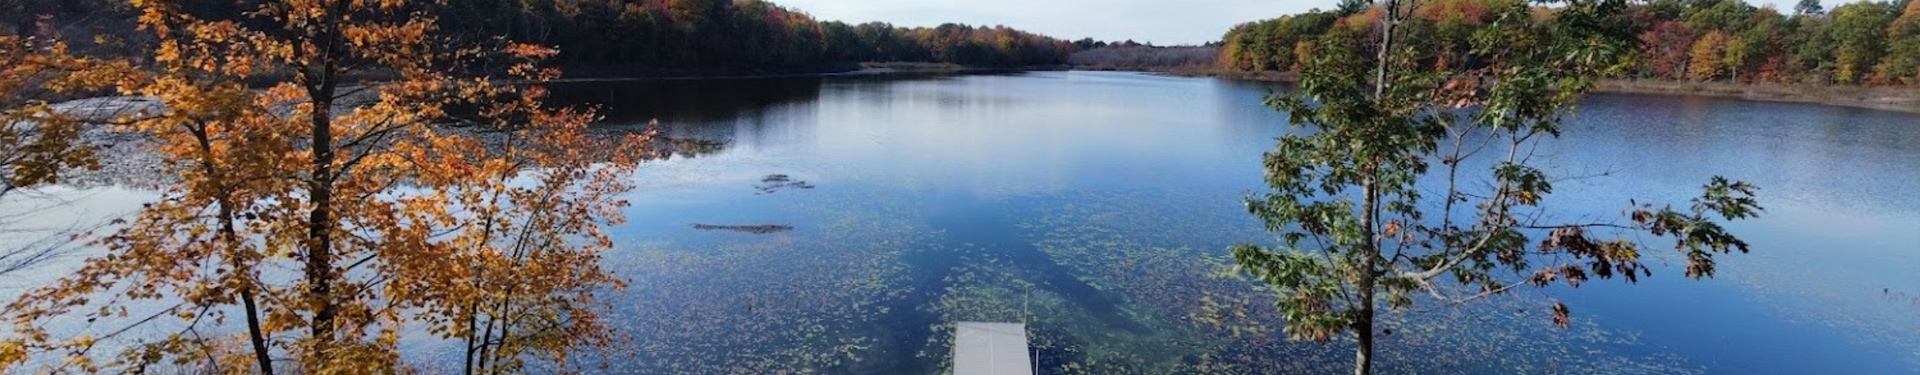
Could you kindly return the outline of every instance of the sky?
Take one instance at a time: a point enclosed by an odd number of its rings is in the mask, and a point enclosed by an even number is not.
[[[1240,23],[1303,12],[1313,8],[1332,9],[1339,0],[772,0],[778,4],[809,13],[817,19],[857,23],[883,21],[899,26],[933,26],[949,22],[976,25],[1002,25],[1064,39],[1075,40],[1089,37],[1104,41],[1132,40],[1160,45],[1197,44],[1219,40],[1228,29]],[[1796,0],[1747,0],[1754,5],[1773,4],[1779,9],[1791,9]],[[1830,6],[1846,2],[1839,0],[1824,0]]]

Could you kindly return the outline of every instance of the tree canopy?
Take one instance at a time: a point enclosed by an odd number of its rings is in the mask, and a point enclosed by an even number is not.
[[[1904,85],[1920,84],[1920,37],[1920,16],[1911,1],[1878,2],[1860,1],[1827,9],[1816,0],[1801,0],[1790,15],[1768,6],[1756,7],[1740,0],[1655,0],[1630,4],[1607,21],[1637,36],[1641,46],[1635,51],[1626,77],[1673,80]],[[1224,68],[1257,71],[1299,71],[1302,49],[1337,28],[1365,24],[1378,17],[1378,7],[1348,14],[1318,10],[1239,25],[1224,35],[1221,63]],[[1521,0],[1436,0],[1424,6],[1407,21],[1407,42],[1420,48],[1415,52],[1437,63],[1453,63],[1470,44],[1467,38],[1493,20],[1489,10],[1531,5]],[[1536,17],[1561,11],[1564,7],[1531,6]],[[1366,48],[1365,37],[1337,48]]]
[[[900,27],[881,22],[854,24],[838,21],[820,21],[801,11],[760,0],[465,0],[421,5],[422,14],[436,18],[442,35],[471,45],[511,41],[556,47],[562,51],[555,61],[570,68],[643,69],[723,69],[746,70],[797,69],[858,62],[936,62],[975,66],[1008,67],[1064,64],[1073,47],[1069,42],[1004,26],[977,26],[950,23],[929,27]],[[68,38],[93,46],[95,37],[104,37],[106,44],[136,44],[144,40],[120,40],[132,33],[135,10],[120,2],[101,0],[65,2],[0,2],[0,15],[0,33],[28,34],[37,25],[50,24],[63,29]],[[182,12],[206,19],[245,20],[242,7],[223,1],[197,1],[178,4]],[[107,48],[114,53],[130,53],[130,48]]]
[[[1360,17],[1343,18],[1309,44],[1299,90],[1268,97],[1267,104],[1286,112],[1292,127],[1263,159],[1269,191],[1248,197],[1245,207],[1277,237],[1277,244],[1236,246],[1230,250],[1237,269],[1265,284],[1276,295],[1289,339],[1327,342],[1351,340],[1356,349],[1355,374],[1371,374],[1375,334],[1396,328],[1378,326],[1379,316],[1420,303],[1451,304],[1504,294],[1515,288],[1563,283],[1576,287],[1595,278],[1636,282],[1652,275],[1647,253],[1663,242],[1686,260],[1685,277],[1697,278],[1714,276],[1716,255],[1748,251],[1748,245],[1722,227],[1721,222],[1757,216],[1756,187],[1716,176],[1703,186],[1702,195],[1683,207],[1626,202],[1623,218],[1588,222],[1563,222],[1549,203],[1560,177],[1529,162],[1541,141],[1559,136],[1578,101],[1604,78],[1619,75],[1629,68],[1634,36],[1617,25],[1625,0],[1572,1],[1567,7],[1541,18],[1522,2],[1507,2],[1457,22],[1475,23],[1475,31],[1461,41],[1467,48],[1451,50],[1424,41],[1446,28],[1413,21],[1461,11],[1460,0],[1389,0]],[[1571,309],[1557,302],[1551,308],[1555,322],[1566,328]],[[1718,39],[1697,55],[1724,54],[1725,32]]]
[[[105,250],[60,279],[12,297],[3,308],[11,330],[0,342],[0,371],[141,373],[168,364],[206,373],[408,373],[400,357],[402,336],[427,336],[465,345],[465,373],[513,373],[535,359],[564,366],[576,349],[609,344],[613,334],[600,317],[594,293],[621,285],[600,263],[600,253],[614,246],[602,229],[621,222],[630,172],[645,158],[652,133],[586,135],[593,112],[545,106],[543,84],[559,75],[543,63],[557,51],[524,43],[462,44],[439,29],[432,2],[279,0],[246,3],[244,9],[190,8],[168,1],[131,1],[148,39],[141,53],[113,63],[61,64],[68,81],[150,99],[156,105],[112,120],[115,130],[145,134],[176,182],[95,242]],[[454,76],[455,67],[501,62],[500,76]],[[154,321],[174,322],[164,332],[121,336]],[[54,56],[26,62],[63,63],[57,43],[35,56]],[[15,180],[29,184],[56,176],[34,169]],[[60,322],[90,322],[80,331],[62,330]],[[78,156],[39,164],[91,163]]]

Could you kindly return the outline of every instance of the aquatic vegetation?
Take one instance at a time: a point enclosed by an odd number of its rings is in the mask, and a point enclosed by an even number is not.
[[[935,363],[941,372],[951,372],[955,323],[965,321],[1027,323],[1034,365],[1043,373],[1090,374],[1171,373],[1174,368],[1151,362],[1150,358],[1179,348],[1162,345],[1168,342],[1145,334],[1122,335],[1088,335],[1101,332],[1131,332],[1136,322],[1103,319],[1068,297],[1022,278],[1020,274],[1027,273],[1019,264],[988,257],[968,261],[944,280],[949,283],[930,304],[922,307],[923,311],[935,317],[931,332],[918,355],[921,359]]]
[[[1033,232],[1036,247],[1079,279],[1119,302],[1129,318],[1147,329],[1134,331],[1071,324],[1057,327],[1073,341],[1150,343],[1135,346],[1134,354],[1150,356],[1136,368],[1172,369],[1178,373],[1317,373],[1342,371],[1350,366],[1351,341],[1336,341],[1326,344],[1285,342],[1273,294],[1259,291],[1262,286],[1240,278],[1226,276],[1224,254],[1180,246],[1158,246],[1150,244],[1184,241],[1210,233],[1220,238],[1260,231],[1228,213],[1213,213],[1203,204],[1177,205],[1166,199],[1147,200],[1123,195],[1088,195],[1070,197],[1071,205],[1045,208],[1023,227]],[[1435,304],[1429,309],[1382,315],[1379,367],[1383,373],[1479,373],[1490,371],[1533,373],[1684,373],[1697,371],[1672,356],[1638,344],[1634,336],[1602,329],[1590,321],[1577,320],[1564,332],[1528,309],[1543,305],[1538,298],[1510,298],[1484,303],[1454,306]],[[1037,331],[1048,329],[1043,321],[1033,327]]]
[[[695,223],[692,227],[697,230],[710,231],[728,231],[757,234],[766,234],[790,231],[794,229],[793,226],[787,225],[721,225],[701,224]]]
[[[912,288],[904,282],[906,266],[899,259],[905,248],[927,245],[931,231],[884,217],[896,217],[888,204],[873,204],[854,212],[821,212],[808,231],[726,241],[715,246],[670,244],[635,250],[614,260],[632,279],[626,292],[615,297],[613,319],[630,339],[634,353],[609,353],[605,360],[612,368],[633,373],[843,373],[872,360],[883,332],[872,330]]]
[[[815,186],[805,181],[795,180],[789,176],[784,174],[772,174],[762,179],[761,184],[754,188],[761,194],[771,194],[783,189],[793,188],[796,189],[813,189]]]

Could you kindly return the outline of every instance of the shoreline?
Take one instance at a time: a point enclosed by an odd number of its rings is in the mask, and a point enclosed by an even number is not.
[[[1051,65],[1008,67],[993,67],[971,66],[947,63],[886,62],[867,62],[863,63],[837,64],[790,69],[756,70],[666,70],[622,69],[611,67],[563,68],[568,73],[550,83],[616,82],[622,81],[669,80],[810,78],[817,77],[879,77],[987,74],[999,74],[1042,71],[1064,71],[1073,69],[1068,65]]]
[[[1920,87],[1805,86],[1762,84],[1675,82],[1638,80],[1608,80],[1601,83],[1595,93],[1720,98],[1769,102],[1786,102],[1920,114]],[[898,77],[997,74],[1043,71],[1117,71],[1176,77],[1213,78],[1246,82],[1295,83],[1299,78],[1297,74],[1274,72],[1244,72],[1201,69],[1076,68],[1061,66],[1002,68],[983,68],[946,64],[918,63],[864,63],[855,65],[858,69],[829,72],[713,76],[639,76],[569,77],[553,83],[611,82],[656,80],[804,78],[847,77]],[[139,135],[115,131],[102,127],[90,127],[82,136],[83,142],[100,146],[101,170],[68,170],[69,179],[81,186],[123,185],[140,186],[164,180],[163,167],[153,154],[142,149],[148,140]],[[115,96],[76,99],[55,103],[56,109],[89,117],[109,116],[150,107],[155,104],[147,98]]]
[[[1648,80],[1614,79],[1602,81],[1594,92],[1609,94],[1659,95],[1736,99],[1767,102],[1800,103],[1920,114],[1920,87],[1830,86],[1792,85],[1765,83],[1701,82],[1683,82]],[[1299,74],[1279,72],[1251,72],[1210,69],[1097,69],[1104,71],[1128,71],[1170,76],[1198,78],[1215,78],[1242,81],[1285,83],[1298,83]]]
[[[1663,95],[1726,98],[1766,102],[1800,103],[1920,114],[1920,87],[1824,86],[1732,83],[1728,82],[1678,82],[1643,80],[1608,80],[1602,82],[1596,92],[1614,94]]]

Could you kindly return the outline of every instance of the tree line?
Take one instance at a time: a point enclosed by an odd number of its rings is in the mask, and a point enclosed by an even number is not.
[[[1905,85],[1920,84],[1920,5],[1908,0],[1855,2],[1828,9],[1817,0],[1802,0],[1789,13],[1766,6],[1756,7],[1739,0],[1657,0],[1635,3],[1601,21],[1637,42],[1627,73],[1628,78],[1756,83]],[[1299,71],[1313,54],[1316,41],[1328,38],[1348,38],[1350,48],[1361,48],[1371,36],[1365,33],[1380,17],[1381,9],[1369,4],[1351,1],[1333,10],[1318,10],[1238,25],[1224,36],[1220,64],[1227,69],[1255,71]],[[1405,22],[1406,40],[1424,62],[1444,66],[1472,65],[1483,62],[1462,61],[1476,33],[1502,16],[1501,9],[1529,6],[1520,0],[1437,0],[1419,7]],[[1528,7],[1531,22],[1550,23],[1556,8]]]
[[[450,3],[442,16],[450,28],[483,37],[505,35],[508,39],[559,46],[567,63],[637,65],[683,68],[701,67],[766,68],[867,61],[936,62],[978,66],[1012,66],[1061,64],[1072,49],[1068,42],[1003,26],[990,27],[948,23],[933,27],[899,27],[879,21],[854,25],[838,21],[819,21],[805,13],[760,0],[590,0],[575,1],[533,0],[477,0]]]
[[[611,67],[653,69],[702,69],[743,70],[800,69],[858,62],[929,62],[992,67],[1009,67],[1064,64],[1074,48],[1069,42],[1004,26],[975,26],[951,23],[930,27],[901,27],[882,22],[854,24],[838,21],[820,21],[801,11],[758,0],[466,0],[422,5],[424,14],[437,20],[438,33],[470,45],[508,41],[557,47],[563,52],[555,62],[570,67]],[[116,52],[132,50],[123,46],[142,42],[117,39],[119,35],[134,35],[134,9],[120,1],[87,0],[68,2],[11,2],[0,5],[0,30],[18,35],[59,30],[74,47]],[[177,3],[182,13],[208,19],[243,20],[246,8],[234,2],[198,1]]]

